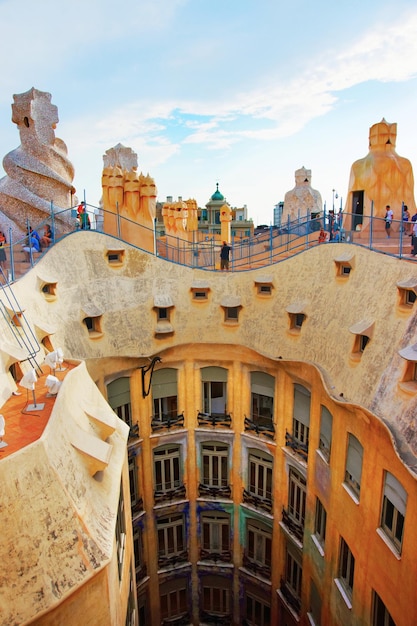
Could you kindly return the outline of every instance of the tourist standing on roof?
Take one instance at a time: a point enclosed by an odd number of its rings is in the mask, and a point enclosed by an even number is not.
[[[229,268],[229,256],[231,249],[231,247],[224,241],[220,252],[221,266],[221,270],[228,270]]]

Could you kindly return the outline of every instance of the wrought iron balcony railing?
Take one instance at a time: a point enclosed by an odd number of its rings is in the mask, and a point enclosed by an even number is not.
[[[199,426],[210,426],[215,427],[230,428],[232,423],[231,415],[224,413],[206,413],[198,412],[197,418]]]
[[[190,614],[187,612],[180,616],[171,618],[166,618],[162,620],[162,626],[189,626],[191,623],[191,619]]]
[[[304,525],[300,523],[293,519],[287,510],[283,508],[282,511],[282,518],[283,524],[287,527],[291,534],[293,534],[302,544],[303,540],[304,530]]]
[[[265,419],[264,417],[261,419],[257,417],[252,417],[250,418],[245,416],[244,423],[245,431],[252,431],[259,435],[262,435],[270,439],[275,440],[275,428],[271,417],[271,420]]]
[[[200,560],[205,561],[212,561],[216,563],[218,562],[225,563],[231,563],[232,559],[232,553],[230,550],[226,550],[219,552],[215,552],[201,548],[200,551]]]
[[[160,568],[167,567],[173,567],[179,563],[188,562],[188,550],[183,550],[185,551],[180,552],[170,555],[158,555],[158,565]]]
[[[231,485],[223,486],[213,486],[205,485],[200,482],[198,487],[199,491],[199,497],[207,497],[220,498],[231,499]]]
[[[156,432],[162,430],[168,430],[172,428],[180,428],[184,427],[184,415],[182,412],[180,415],[176,415],[170,416],[164,414],[161,418],[157,416],[152,416],[151,426],[152,432]]]
[[[285,445],[293,450],[297,454],[299,454],[306,462],[308,459],[308,444],[305,444],[296,439],[292,434],[286,431],[285,438]]]
[[[179,486],[172,489],[163,491],[161,490],[156,490],[154,493],[154,501],[156,505],[163,502],[169,502],[180,499],[184,499],[186,494],[186,489],[184,485]]]
[[[130,426],[128,438],[129,442],[133,440],[137,439],[140,437],[139,432],[139,425],[136,423],[131,425]]]
[[[272,499],[268,498],[261,497],[257,495],[252,494],[252,493],[245,489],[243,491],[243,501],[248,504],[254,506],[255,508],[263,510],[271,514],[273,505]]]
[[[280,586],[280,590],[286,601],[291,608],[298,614],[299,614],[301,607],[301,599],[295,593],[287,584],[285,580],[281,579]]]
[[[245,551],[243,558],[243,567],[257,575],[259,575],[266,579],[270,579],[271,575],[271,566],[266,564],[260,564],[255,561],[249,557]]]
[[[135,572],[136,576],[136,583],[138,583],[142,580],[147,576],[147,568],[146,564],[144,564],[136,568]]]
[[[219,626],[232,626],[232,616],[228,614],[221,615],[205,611],[201,611],[200,614],[200,622],[204,624],[211,624]]]
[[[132,512],[132,516],[134,516],[144,511],[143,498],[138,496],[134,502],[132,500],[132,506],[131,510]]]

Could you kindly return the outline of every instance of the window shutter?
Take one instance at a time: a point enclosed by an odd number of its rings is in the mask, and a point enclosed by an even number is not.
[[[227,382],[227,369],[219,367],[210,366],[208,367],[201,368],[201,378],[203,382]]]
[[[349,438],[347,459],[346,468],[347,472],[351,475],[358,484],[360,484],[361,480],[363,450],[362,446],[358,440],[351,434],[349,434]]]
[[[152,395],[153,399],[166,398],[172,396],[177,396],[177,370],[173,368],[163,368],[165,369],[158,370],[153,373],[152,382]]]
[[[388,470],[385,474],[385,481],[384,494],[387,498],[402,515],[405,516],[407,498],[407,494],[401,484]]]
[[[274,398],[275,378],[267,373],[262,372],[251,372],[251,392],[261,395]]]
[[[310,392],[304,387],[295,383],[294,388],[294,411],[293,415],[295,419],[302,423],[309,428],[310,422]]]
[[[113,381],[107,385],[107,390],[108,402],[113,409],[130,403],[130,377],[122,377],[114,381]]]
[[[332,435],[332,415],[326,407],[322,406],[321,409],[321,414],[320,433],[321,437],[328,446],[330,450]]]

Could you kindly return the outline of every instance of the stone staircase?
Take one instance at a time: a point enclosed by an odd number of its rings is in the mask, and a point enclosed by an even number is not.
[[[22,247],[15,245],[13,251],[14,279],[17,280],[27,272],[31,267],[30,260],[27,259],[27,253],[25,253]],[[8,279],[10,282],[12,277],[11,266],[10,246],[6,245],[4,248],[6,253],[6,261],[2,264],[3,273]],[[43,252],[32,252],[33,266],[43,254]]]

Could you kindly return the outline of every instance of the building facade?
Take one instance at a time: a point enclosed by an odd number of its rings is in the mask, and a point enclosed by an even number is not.
[[[138,624],[283,624],[407,626],[417,620],[415,601],[416,447],[413,422],[417,401],[414,336],[416,285],[413,264],[344,243],[315,247],[268,268],[268,277],[256,270],[222,274],[176,265],[100,233],[77,232],[57,242],[30,272],[13,285],[14,293],[41,347],[61,345],[68,358],[84,361],[89,375],[116,415],[130,427],[127,445]],[[19,361],[16,354],[4,361],[2,378],[4,396],[14,390],[13,366]],[[74,403],[74,388],[56,397],[64,408]],[[51,602],[37,622],[45,624],[56,609]],[[78,609],[83,610],[82,593],[70,595]],[[119,623],[127,618],[128,584]],[[120,584],[108,585],[108,594],[120,595]],[[44,284],[54,285],[54,297],[50,298]],[[116,534],[112,550],[117,554]]]

